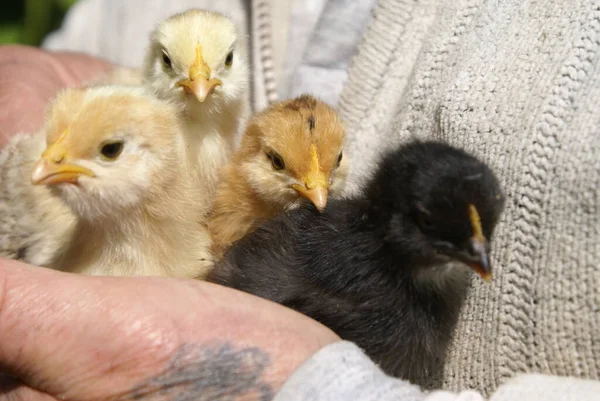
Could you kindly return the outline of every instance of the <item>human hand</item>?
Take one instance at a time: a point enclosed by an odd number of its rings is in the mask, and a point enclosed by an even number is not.
[[[82,54],[63,52],[51,52],[28,46],[0,46],[0,149],[16,132],[32,132],[41,127],[47,102],[62,88],[76,86],[98,78],[112,66],[108,62]]]
[[[333,332],[311,319],[278,305],[256,297],[205,282],[160,278],[128,277],[93,277],[63,273],[0,259],[0,371],[12,376],[0,376],[0,400],[173,400],[269,400],[297,367],[322,347],[339,339]]]

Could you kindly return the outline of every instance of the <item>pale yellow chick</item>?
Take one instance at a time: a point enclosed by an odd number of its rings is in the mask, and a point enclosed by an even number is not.
[[[196,168],[202,185],[208,194],[213,194],[216,188],[220,169],[228,162],[235,145],[238,131],[247,118],[249,111],[249,69],[247,64],[245,46],[232,21],[221,14],[193,9],[173,16],[161,22],[151,36],[151,43],[144,70],[146,85],[150,86],[160,98],[174,101],[180,109],[189,143],[189,152],[196,162]]]
[[[33,185],[30,179],[34,166],[45,146],[45,133],[41,131],[36,133],[22,133],[15,136],[0,153],[0,257],[15,259],[39,266],[48,266],[52,264],[68,244],[75,225],[75,218],[71,210],[52,194],[49,188]]]
[[[206,230],[198,223],[206,213],[207,200],[197,188],[186,152],[186,145],[175,107],[168,102],[156,99],[143,88],[106,86],[83,89],[69,89],[59,94],[50,107],[46,128],[48,145],[35,167],[31,176],[33,184],[51,188],[54,195],[66,204],[78,218],[73,239],[65,253],[52,267],[62,270],[95,275],[157,275],[181,277],[202,277],[210,265],[209,240]]]
[[[330,106],[306,94],[298,98],[278,103],[253,117],[242,139],[240,148],[224,171],[208,222],[209,229],[213,243],[213,254],[216,260],[236,241],[255,229],[261,221],[268,219],[285,210],[293,208],[307,201],[312,202],[321,211],[326,205],[328,196],[342,196],[348,170],[348,160],[343,156],[344,128],[336,113]]]

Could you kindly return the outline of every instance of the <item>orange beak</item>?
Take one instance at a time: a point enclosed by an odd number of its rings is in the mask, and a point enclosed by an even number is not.
[[[216,87],[222,85],[222,81],[215,78],[210,78],[211,74],[211,70],[210,68],[203,59],[201,45],[198,43],[196,50],[196,58],[193,65],[190,67],[188,79],[183,79],[177,82],[176,86],[183,87],[186,93],[193,94],[199,102],[204,102],[209,95],[214,92]]]
[[[67,131],[65,131],[58,140],[44,151],[39,161],[35,165],[31,178],[31,182],[35,185],[53,185],[63,183],[77,183],[80,176],[85,175],[93,178],[95,175],[92,171],[84,167],[75,164],[65,163],[67,156],[67,152],[64,146],[63,141]]]
[[[304,187],[295,183],[292,187],[294,189],[302,196],[306,198],[321,212],[323,211],[327,203],[328,189],[323,186],[319,186],[309,187],[308,183]]]
[[[302,180],[305,185],[293,184],[292,188],[298,192],[302,196],[309,200],[321,212],[326,208],[329,185],[328,177],[320,170],[318,156],[315,145],[311,143],[311,168],[309,172]]]

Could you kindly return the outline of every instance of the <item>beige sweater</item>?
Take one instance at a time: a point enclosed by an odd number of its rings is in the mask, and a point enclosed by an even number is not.
[[[438,138],[464,148],[487,160],[500,176],[508,196],[507,208],[494,241],[495,278],[490,285],[476,279],[457,330],[443,379],[444,387],[451,389],[477,388],[489,392],[518,372],[537,372],[600,379],[600,98],[600,2],[591,0],[536,1],[526,0],[381,0],[349,75],[339,106],[350,133],[353,159],[374,160],[379,150],[412,138]],[[354,177],[368,176],[369,164],[354,164]]]
[[[521,372],[536,372],[595,379],[600,379],[600,138],[600,1],[590,0],[379,0],[369,27],[353,63],[338,106],[348,128],[350,152],[355,162],[352,176],[360,183],[367,175],[379,151],[412,138],[439,138],[464,148],[489,161],[505,185],[509,200],[494,243],[495,278],[490,285],[475,279],[456,334],[442,382],[444,388],[455,390],[473,388],[489,394],[505,381]],[[139,44],[156,19],[192,5],[225,9],[243,24],[251,27],[255,85],[255,105],[258,110],[275,97],[274,90],[280,78],[281,55],[285,50],[285,0],[259,0],[252,2],[251,19],[245,22],[245,1],[182,0],[177,2],[154,0],[88,0],[72,13],[63,31],[47,41],[48,47],[88,51],[129,65],[144,53]],[[119,34],[119,40],[110,40],[110,35]],[[260,35],[266,27],[271,35]]]

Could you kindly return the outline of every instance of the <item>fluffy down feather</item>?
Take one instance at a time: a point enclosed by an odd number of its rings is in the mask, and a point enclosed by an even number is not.
[[[17,134],[0,153],[0,231],[0,256],[23,261],[33,265],[44,266],[51,265],[69,242],[74,228],[75,218],[69,208],[51,194],[49,188],[32,185],[30,177],[35,163],[45,147],[45,132]]]

